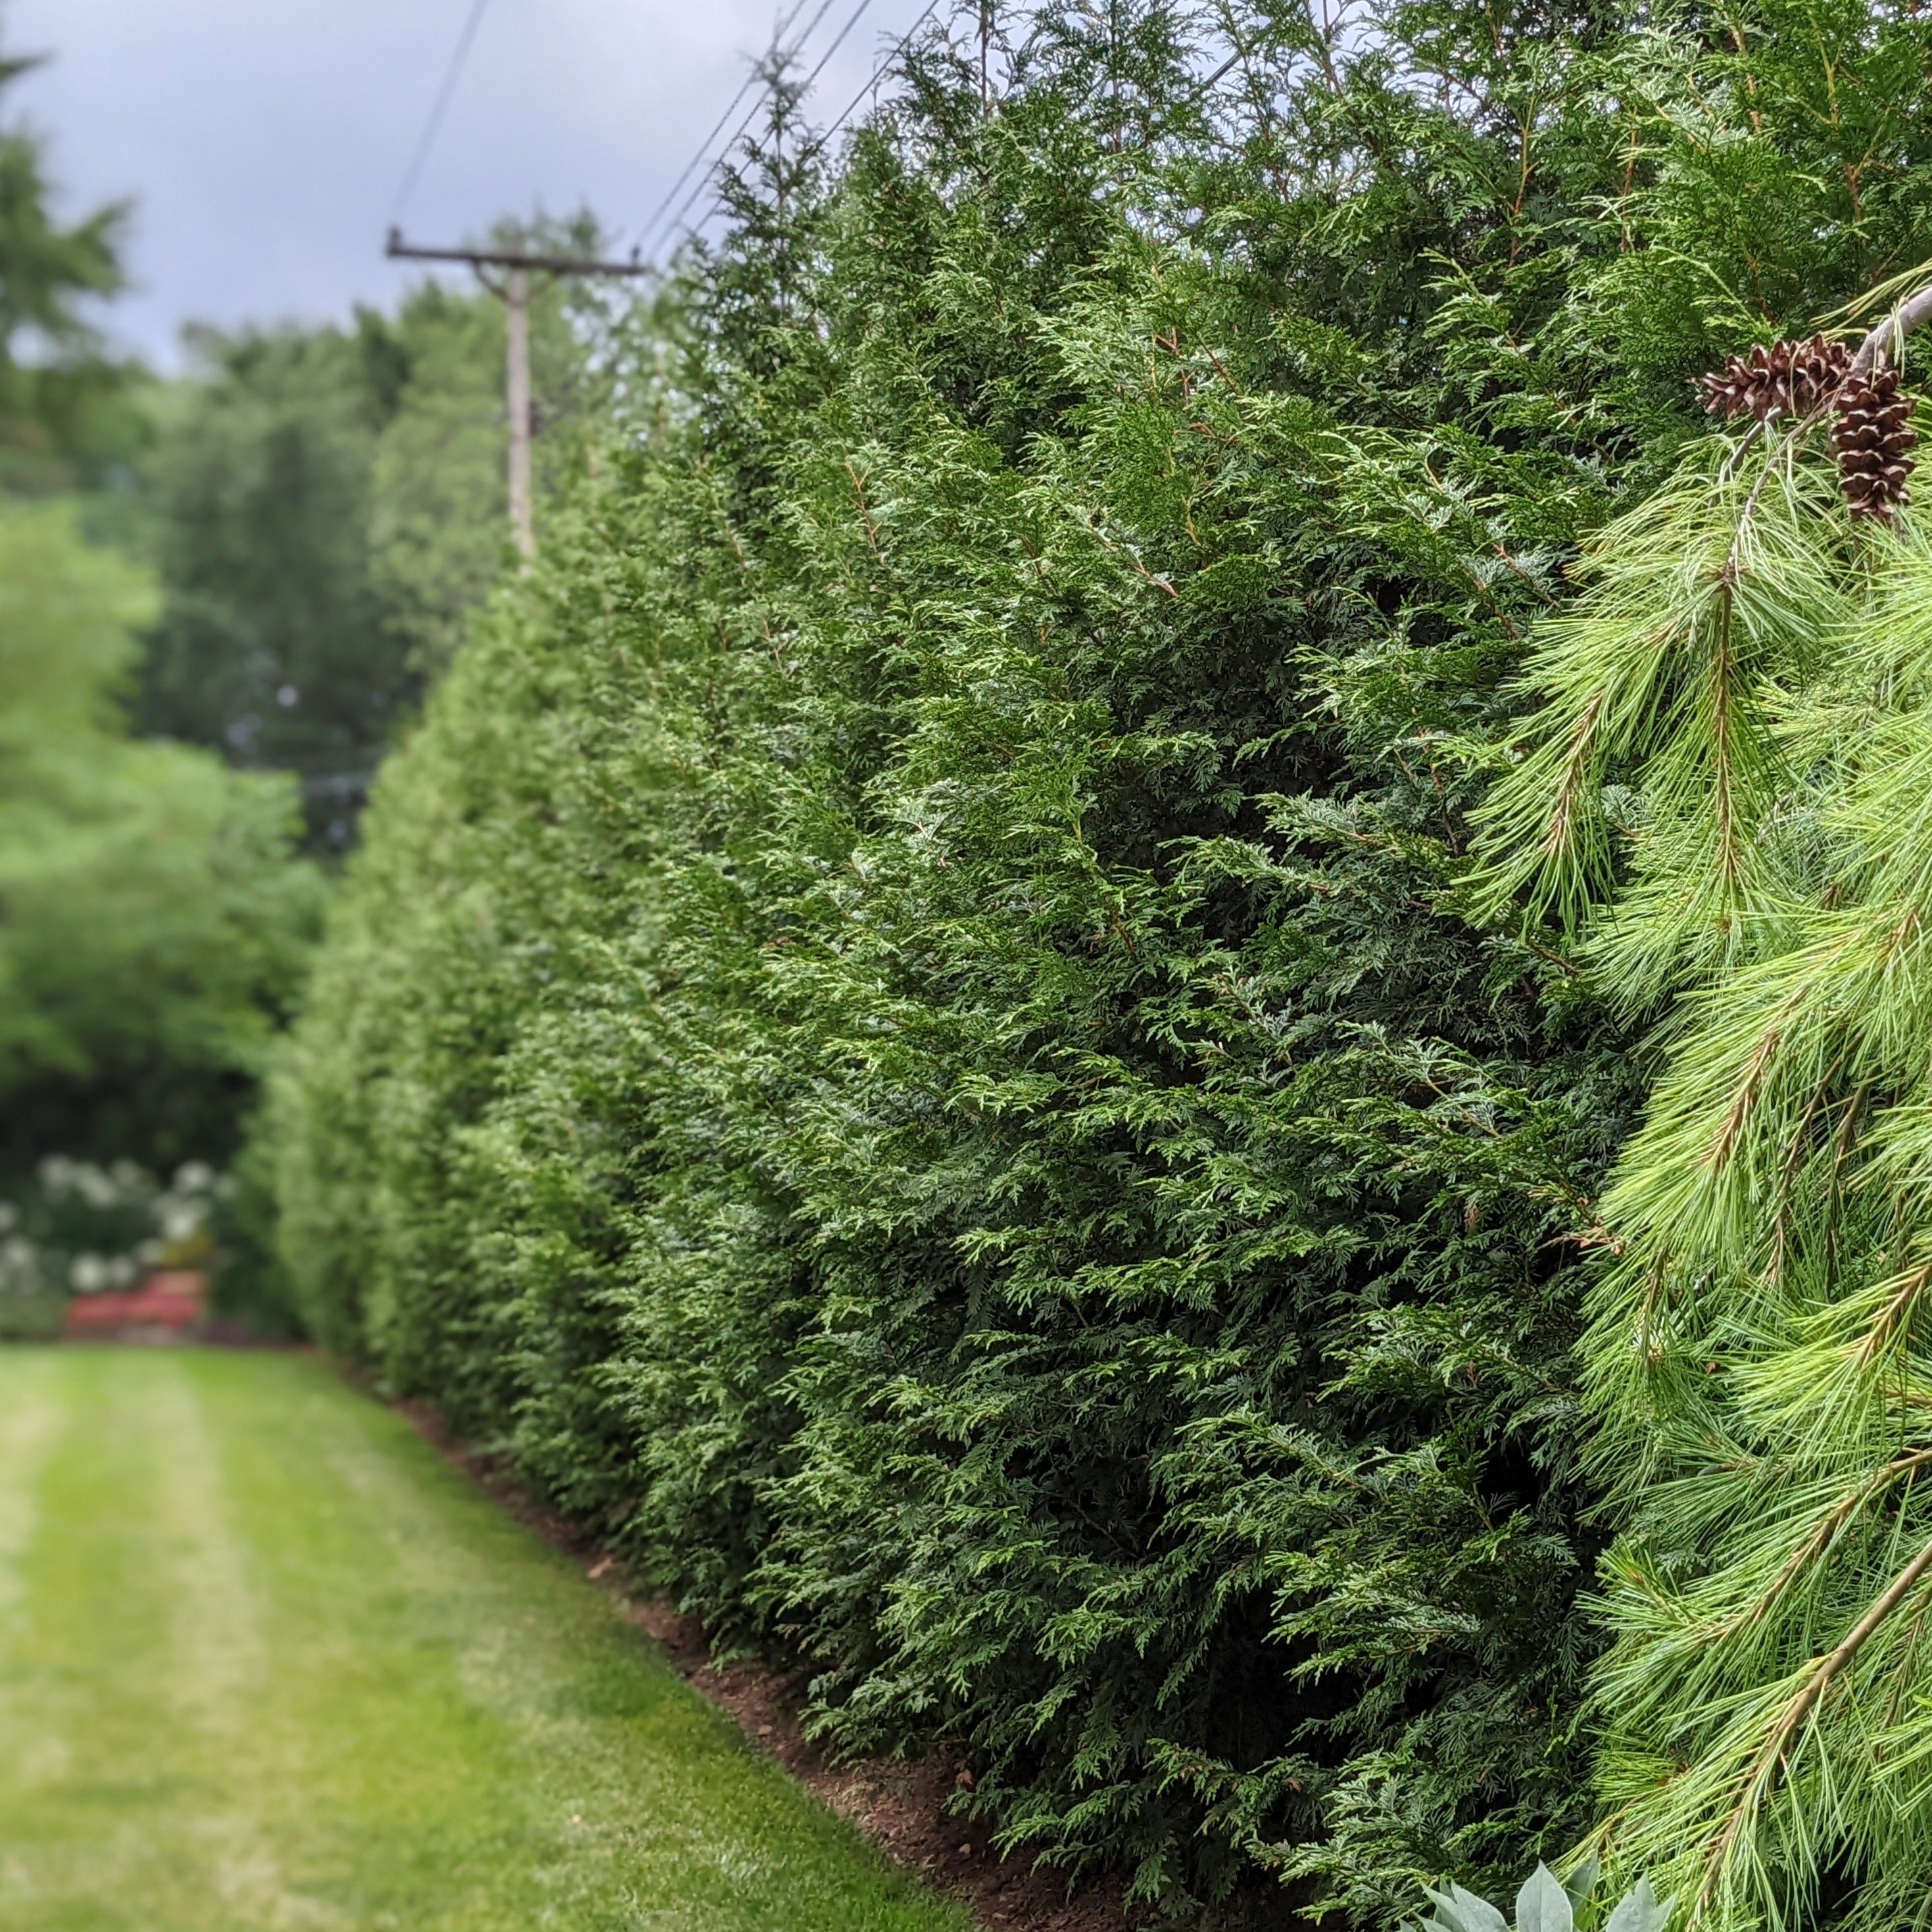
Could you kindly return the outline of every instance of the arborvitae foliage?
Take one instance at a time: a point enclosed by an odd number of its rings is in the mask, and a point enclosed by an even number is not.
[[[1573,1600],[1592,1569],[1570,1358],[1592,1192],[1628,1115],[1635,1067],[1558,947],[1486,938],[1453,910],[1501,688],[1579,543],[1702,421],[1688,379],[1741,345],[1683,266],[1733,242],[1736,205],[1693,193],[1700,47],[1588,9],[1443,8],[1232,19],[1238,57],[1164,8],[1056,16],[920,50],[898,93],[834,165],[790,126],[734,191],[738,228],[684,283],[685,357],[650,436],[612,456],[542,564],[460,656],[422,732],[386,774],[275,1110],[286,1249],[318,1331],[487,1436],[728,1637],[781,1642],[809,1660],[814,1721],[844,1746],[950,1742],[974,1773],[966,1803],[1074,1870],[1124,1867],[1143,1897],[1398,1916],[1419,1876],[1516,1866],[1589,1822],[1576,1713],[1592,1637]],[[1832,244],[1836,189],[1781,178],[1800,251]],[[1772,162],[1808,97],[1768,91],[1755,135]]]

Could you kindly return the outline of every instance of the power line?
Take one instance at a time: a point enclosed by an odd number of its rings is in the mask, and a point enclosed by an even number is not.
[[[868,94],[874,93],[882,78],[941,5],[941,0],[928,0],[928,4],[833,122],[800,152],[797,158],[801,164],[816,156],[844,126]],[[1184,98],[1184,104],[1191,104],[1210,93],[1242,58],[1242,50],[1239,46]],[[871,1],[861,1],[805,84],[810,86]],[[704,190],[710,176],[722,162],[722,154],[705,172],[672,220],[674,233],[683,223],[684,215]],[[755,104],[731,137],[733,146],[758,110]],[[695,225],[685,227],[686,233],[695,234]],[[705,218],[720,204],[715,201]]]
[[[656,230],[664,212],[701,162],[734,112],[760,77],[760,70],[754,66],[746,76],[739,88],[667,192],[637,232],[646,242]],[[774,44],[779,43],[808,1],[796,0],[796,3],[781,22],[774,33]],[[822,0],[820,8],[805,32],[807,38],[832,2]]]
[[[686,224],[686,218],[770,98],[777,75],[767,71],[764,89],[738,123],[725,143],[706,166],[668,224],[666,236],[676,235]],[[872,2],[860,0],[803,85],[808,88]],[[822,0],[800,39],[801,47],[829,10],[832,0]]]
[[[771,80],[767,75],[763,92],[743,116],[717,155],[707,165],[668,223],[664,238],[675,236],[683,226],[688,211],[711,184],[712,177],[736,147],[770,98]]]
[[[929,0],[929,4],[884,62],[874,70],[871,80],[853,98],[836,119],[798,157],[801,162],[816,154],[846,123],[867,94],[874,90],[883,75],[940,5],[941,0]],[[1190,104],[1204,96],[1220,82],[1242,58],[1239,48],[1184,98],[1183,104]]]
[[[488,3],[488,0],[474,0],[398,195],[392,219],[393,225],[400,224],[408,198],[412,192],[436,139]]]
[[[871,4],[871,0],[860,0],[852,14],[805,82],[804,88],[808,90],[824,70],[844,40]]]
[[[833,123],[802,151],[798,158],[800,164],[814,157],[844,125],[862,100],[877,88],[881,78],[938,8],[941,0],[928,0],[923,10],[874,70],[872,74]],[[805,82],[808,88],[870,4],[872,0],[859,0],[859,4]],[[674,232],[683,222],[683,216],[705,188],[710,176],[722,163],[722,155],[697,185],[674,220]],[[695,234],[694,226],[686,226],[684,232]],[[706,209],[706,219],[718,204],[715,201],[712,209]],[[739,130],[750,123],[748,115]]]
[[[905,50],[917,33],[938,10],[941,0],[929,0],[924,10],[883,60],[875,67],[871,77],[835,120],[800,157],[801,161],[814,157],[844,126],[868,94],[874,92],[884,74]]]

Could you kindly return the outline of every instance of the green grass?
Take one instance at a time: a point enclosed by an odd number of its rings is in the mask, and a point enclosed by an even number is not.
[[[308,1928],[491,1932],[632,1928],[686,1932],[966,1932],[966,1916],[900,1876],[692,1691],[596,1588],[488,1502],[398,1420],[306,1358],[199,1352],[0,1348],[0,1925],[8,1932],[308,1932]]]

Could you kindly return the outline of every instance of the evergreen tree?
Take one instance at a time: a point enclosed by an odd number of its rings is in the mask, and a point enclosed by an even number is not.
[[[1601,8],[1388,6],[1362,20],[1258,9],[1226,20],[1234,53],[1162,5],[1064,14],[916,49],[898,92],[836,158],[800,134],[791,96],[731,188],[733,233],[689,265],[670,389],[646,436],[616,449],[457,662],[379,792],[274,1112],[286,1256],[317,1329],[488,1438],[728,1638],[782,1643],[809,1664],[812,1720],[841,1747],[950,1743],[974,1773],[967,1803],[1076,1873],[1112,1866],[1172,1908],[1394,1919],[1423,1876],[1520,1865],[1588,1826],[1581,1684],[1594,1637],[1575,1604],[1596,1558],[1572,1352],[1600,1177],[1628,1121],[1642,1064],[1563,944],[1471,926],[1468,841],[1526,638],[1571,596],[1564,564],[1697,434],[1690,377],[1737,328],[1700,266],[1736,250],[1777,292],[1832,271],[1832,301],[1917,234],[1912,195],[1862,157],[1874,125],[1843,109],[1836,149],[1813,123],[1828,68],[1910,150],[1895,46],[1798,32],[1776,70]],[[1780,248],[1757,244],[1750,182],[1780,200]],[[1698,145],[1712,89],[1738,139]]]
[[[1526,684],[1534,706],[1489,811],[1492,891],[1517,892],[1585,935],[1592,970],[1639,1021],[1662,1019],[1663,1075],[1602,1204],[1599,1240],[1612,1259],[1596,1292],[1586,1361],[1600,1429],[1595,1456],[1626,1526],[1604,1569],[1614,1644],[1598,1682],[1608,1844],[1625,1867],[1651,1866],[1696,1923],[1754,1928],[1830,1919],[1873,1928],[1918,1923],[1926,1888],[1925,1580],[1932,1556],[1922,1488],[1923,1071],[1919,658],[1926,569],[1923,535],[1874,478],[1909,459],[1905,406],[1875,400],[1900,341],[1892,324],[1786,350],[1847,301],[1868,320],[1913,286],[1891,273],[1932,253],[1922,190],[1924,27],[1909,14],[1772,8],[1741,22],[1732,46],[1700,49],[1690,74],[1706,124],[1660,118],[1660,167],[1633,219],[1674,240],[1689,213],[1703,244],[1670,251],[1699,271],[1714,350],[1712,399],[1746,426],[1688,451],[1669,485],[1603,532],[1578,607],[1544,629]]]
[[[128,393],[128,370],[109,358],[86,312],[91,299],[110,296],[122,285],[118,248],[126,208],[107,206],[69,226],[54,215],[43,141],[18,123],[0,126],[0,488],[42,493],[97,481],[104,466],[126,457],[139,442],[139,428]],[[35,59],[0,56],[0,100]]]

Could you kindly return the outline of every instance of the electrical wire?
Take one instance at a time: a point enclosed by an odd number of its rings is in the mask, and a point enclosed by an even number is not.
[[[686,218],[772,96],[776,76],[768,74],[759,97],[742,116],[722,148],[712,158],[669,222],[664,238],[690,230]],[[860,0],[803,84],[808,89],[868,6],[872,0]],[[832,4],[832,0],[823,0],[800,39],[801,46],[818,26]]]
[[[663,238],[668,239],[686,228],[686,218],[690,209],[711,184],[714,176],[733,152],[770,98],[770,81],[768,76],[764,91],[743,116],[720,151],[707,165],[668,223]]]
[[[875,90],[881,77],[940,4],[940,0],[929,0],[929,4],[888,56],[875,70],[870,81],[856,94],[836,119],[798,157],[801,163],[816,154],[846,123],[868,94]],[[1184,104],[1190,104],[1210,91],[1238,64],[1242,55],[1239,49],[1184,98]]]
[[[803,83],[804,88],[808,90],[817,80],[859,20],[868,8],[872,0],[859,0],[859,3]],[[933,4],[938,4],[938,0],[933,0]]]
[[[760,70],[755,67],[748,72],[740,87],[664,196],[638,231],[641,248],[656,230],[662,218],[712,146],[718,136],[746,95],[760,79]],[[774,32],[774,44],[779,43],[809,0],[797,0]],[[807,38],[831,3],[831,0],[822,0],[818,12],[806,30]]]
[[[440,130],[490,0],[474,0],[395,200],[391,225],[400,227],[408,199],[414,190]]]
[[[929,0],[922,13],[875,68],[872,76],[831,125],[801,151],[798,158],[801,163],[814,157],[843,126],[866,97],[876,89],[881,78],[938,8],[941,0]],[[810,88],[871,3],[871,0],[859,0],[859,4],[805,82],[805,88]],[[722,154],[698,183],[674,220],[673,230],[695,236],[696,225],[686,223],[683,218],[724,158]],[[700,220],[708,219],[720,204],[716,199]],[[748,116],[738,131],[748,125],[751,117]]]
[[[814,158],[845,125],[868,95],[875,93],[881,80],[940,7],[942,0],[928,0],[927,4],[832,122],[801,152],[796,159],[801,164]],[[1189,104],[1210,93],[1242,58],[1239,46],[1184,98]],[[697,224],[687,224],[683,218],[724,158],[722,154],[700,178],[672,221],[671,231],[695,236]],[[871,2],[861,1],[805,84],[808,88]],[[743,118],[724,152],[728,153],[762,104],[761,100]],[[716,200],[700,220],[708,219],[722,202]]]
[[[876,90],[882,77],[938,9],[941,0],[929,0],[923,10],[882,61],[877,64],[869,80],[853,98],[838,117],[799,157],[801,162],[814,157],[844,125],[866,98]]]

